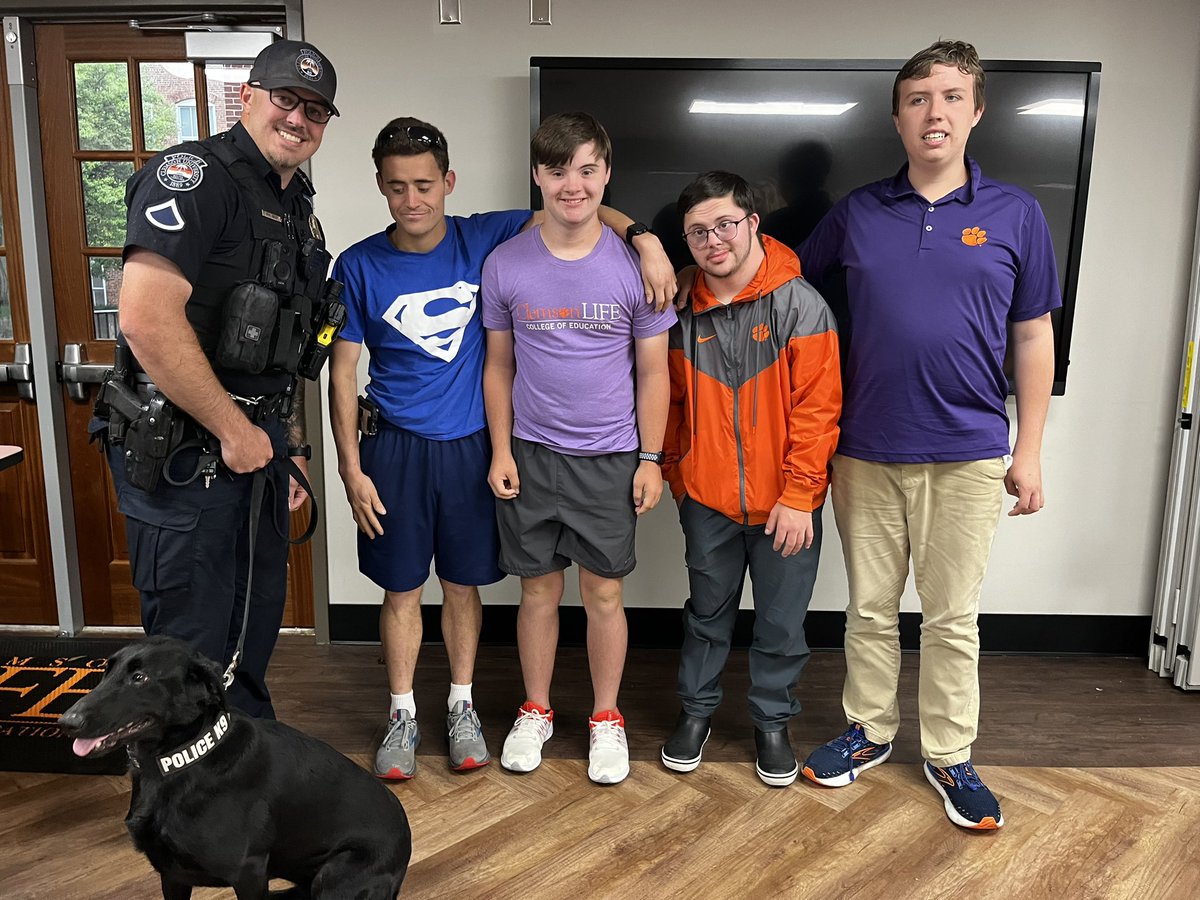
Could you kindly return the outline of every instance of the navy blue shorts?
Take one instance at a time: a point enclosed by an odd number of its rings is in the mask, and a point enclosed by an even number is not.
[[[358,537],[360,572],[389,592],[407,592],[422,586],[428,578],[432,560],[438,577],[453,584],[476,586],[494,583],[505,577],[497,565],[499,552],[494,497],[486,481],[492,455],[487,428],[462,438],[446,441],[430,440],[380,421],[377,435],[360,439],[361,468],[373,481],[387,514],[379,518],[384,532],[372,540],[360,531]]]

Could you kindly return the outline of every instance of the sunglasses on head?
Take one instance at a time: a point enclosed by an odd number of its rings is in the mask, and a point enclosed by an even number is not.
[[[385,128],[379,135],[376,142],[376,147],[380,147],[397,138],[403,136],[410,143],[426,146],[431,149],[446,150],[446,142],[440,134],[426,127],[418,125],[410,125],[408,126],[393,126]]]

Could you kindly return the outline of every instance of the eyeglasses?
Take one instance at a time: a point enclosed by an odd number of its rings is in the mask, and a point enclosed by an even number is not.
[[[719,241],[729,241],[736,235],[739,224],[747,220],[751,216],[749,214],[741,219],[735,221],[731,220],[722,221],[712,228],[695,227],[685,232],[684,237],[690,246],[697,249],[704,247],[708,242],[708,237],[710,233],[715,235]]]
[[[376,148],[381,147],[395,139],[402,136],[410,143],[423,145],[429,149],[447,150],[444,138],[438,133],[426,127],[417,125],[389,127],[380,132],[376,141]]]
[[[304,100],[292,92],[282,89],[269,89],[268,93],[272,104],[281,109],[288,111],[294,110],[298,105],[303,104],[305,118],[315,124],[327,124],[334,113],[331,108],[320,102]]]

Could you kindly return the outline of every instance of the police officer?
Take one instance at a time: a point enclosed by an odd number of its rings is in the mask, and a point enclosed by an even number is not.
[[[151,491],[131,484],[132,443],[110,427],[108,458],[127,527],[132,580],[140,595],[145,632],[179,637],[222,665],[230,662],[241,630],[248,576],[252,581],[245,648],[228,698],[251,716],[274,717],[264,676],[282,619],[286,591],[287,513],[303,505],[307,495],[281,462],[289,457],[307,474],[296,359],[330,262],[311,200],[314,189],[299,167],[313,155],[333,114],[336,77],[332,64],[309,42],[279,41],[260,52],[240,93],[241,120],[222,135],[173,147],[153,158],[131,178],[126,191],[128,214],[120,319],[122,338],[137,361],[132,385],[141,397],[163,395],[183,414],[182,446]],[[253,473],[261,471],[267,476],[253,541],[250,532]]]

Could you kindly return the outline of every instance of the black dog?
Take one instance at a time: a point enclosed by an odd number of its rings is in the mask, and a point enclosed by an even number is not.
[[[133,789],[126,824],[134,843],[159,873],[165,900],[188,900],[193,886],[232,886],[240,900],[270,896],[394,900],[402,884],[411,854],[411,831],[400,801],[373,777],[327,745],[281,723],[250,718],[226,708],[219,667],[178,640],[156,637],[130,644],[111,657],[101,684],[59,718],[62,726],[77,736],[73,749],[80,756],[105,753],[125,744],[129,748]],[[285,893],[268,894],[268,880],[277,876],[297,885]]]

